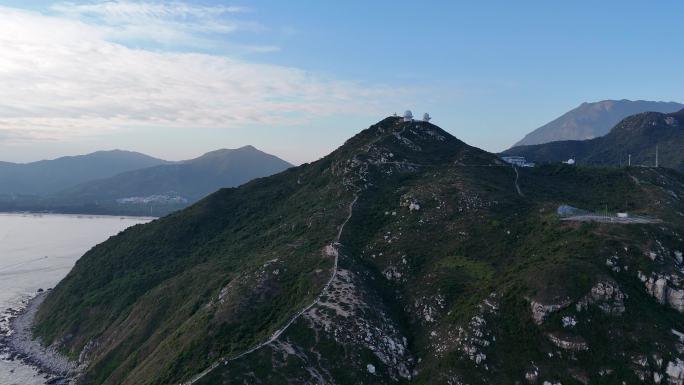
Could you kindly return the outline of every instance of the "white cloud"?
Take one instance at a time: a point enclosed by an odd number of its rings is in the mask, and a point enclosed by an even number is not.
[[[108,39],[126,42],[144,42],[175,46],[183,45],[211,47],[215,40],[216,35],[226,35],[241,31],[257,31],[265,29],[260,24],[235,18],[234,15],[247,12],[247,8],[235,6],[209,6],[193,5],[180,2],[134,2],[123,0],[83,4],[64,2],[53,5],[51,9],[59,16],[98,26],[106,35]]]
[[[0,6],[0,140],[66,139],[76,136],[89,136],[116,129],[142,127],[221,128],[242,127],[250,124],[279,125],[296,124],[313,119],[342,113],[357,112],[372,114],[382,110],[380,103],[397,97],[397,90],[370,86],[318,76],[299,69],[272,65],[252,63],[223,56],[195,53],[173,53],[130,48],[107,40],[110,31],[93,24],[69,18],[44,15]],[[185,8],[179,3],[174,3],[169,12],[174,14],[186,12],[200,17],[204,14],[221,10]],[[147,12],[136,8],[124,12],[117,8],[107,9],[107,15],[131,12],[154,15],[167,12],[166,8],[153,8]],[[128,3],[117,2],[117,7]],[[225,12],[237,12],[226,8]]]

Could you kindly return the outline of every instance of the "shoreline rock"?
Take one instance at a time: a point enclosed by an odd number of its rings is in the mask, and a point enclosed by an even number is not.
[[[40,290],[35,296],[27,301],[24,308],[19,309],[9,308],[0,317],[3,321],[0,330],[0,353],[9,360],[18,361],[37,370],[39,374],[44,375],[46,385],[73,385],[79,373],[79,366],[52,347],[44,347],[38,339],[33,339],[31,329],[36,312],[48,293]]]

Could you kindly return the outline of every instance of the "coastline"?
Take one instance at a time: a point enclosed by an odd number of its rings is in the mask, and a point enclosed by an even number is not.
[[[25,307],[18,309],[10,308],[5,310],[2,315],[2,326],[0,330],[0,352],[7,360],[20,361],[24,364],[35,368],[45,379],[45,384],[52,385],[73,385],[79,373],[78,365],[53,348],[42,346],[38,340],[33,339],[31,329],[37,310],[47,295],[47,291],[41,291],[25,302]]]
[[[161,218],[147,215],[144,216],[130,215],[102,214],[92,214],[70,213],[50,212],[28,211],[0,211],[0,216],[30,216],[34,217],[51,216],[60,216],[74,218],[117,218],[121,219],[144,220],[152,221]]]

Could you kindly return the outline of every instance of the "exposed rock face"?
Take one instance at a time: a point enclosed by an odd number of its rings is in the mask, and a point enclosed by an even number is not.
[[[667,303],[671,306],[676,310],[680,312],[684,312],[684,289],[675,290],[670,288],[667,294]]]
[[[449,353],[457,350],[478,367],[488,370],[489,366],[487,359],[487,350],[491,348],[496,341],[496,338],[489,325],[496,322],[496,318],[499,314],[499,307],[497,293],[492,293],[478,305],[476,314],[471,317],[467,322],[455,328],[450,328],[436,329],[431,332],[429,337],[435,352],[438,356],[443,357]]]
[[[577,324],[577,320],[574,317],[570,316],[566,316],[561,319],[563,327],[567,328],[571,328],[575,326]]]
[[[626,296],[620,289],[617,283],[607,280],[597,283],[585,297],[577,303],[577,310],[581,311],[591,305],[597,305],[604,313],[612,315],[621,315],[625,310],[624,300]]]
[[[533,384],[537,382],[539,377],[539,368],[536,366],[531,366],[525,374],[525,378],[529,383]]]
[[[588,346],[586,342],[582,337],[578,336],[564,336],[557,333],[550,333],[546,335],[552,343],[558,347],[563,349],[577,352],[587,350]]]
[[[662,382],[663,376],[663,375],[657,372],[654,372],[653,376],[653,380],[655,384],[659,384]]]
[[[664,278],[660,278],[654,281],[652,288],[652,295],[656,298],[659,303],[663,304],[667,304],[667,282]]]
[[[673,385],[684,385],[684,363],[681,359],[677,359],[673,362],[669,362],[666,370],[666,374],[668,378],[669,383]]]
[[[537,325],[541,325],[546,317],[550,314],[558,311],[567,307],[571,305],[572,301],[570,299],[566,299],[557,303],[545,304],[532,300],[530,302],[532,312],[532,316],[534,320]]]
[[[681,277],[675,276],[655,275],[648,277],[638,271],[638,277],[645,284],[647,292],[651,294],[659,303],[666,304],[680,312],[684,312],[684,289],[676,287],[679,283]]]
[[[399,329],[388,315],[380,307],[369,305],[369,301],[373,302],[363,291],[355,273],[349,270],[339,269],[327,293],[318,304],[304,314],[316,328],[330,335],[337,341],[347,344],[354,344],[367,347],[382,363],[386,365],[393,378],[401,378],[410,379],[412,375],[411,367],[414,361],[407,347],[407,339],[400,333]],[[375,373],[377,368],[373,366],[368,366],[369,373]],[[360,314],[373,314],[372,317],[365,318]]]

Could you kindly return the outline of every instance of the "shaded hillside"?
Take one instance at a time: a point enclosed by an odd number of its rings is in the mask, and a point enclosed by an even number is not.
[[[684,172],[684,110],[671,114],[651,113],[643,113],[626,118],[613,128],[609,134],[603,137],[584,141],[566,141],[554,142],[540,145],[513,147],[502,154],[524,156],[530,160],[538,162],[559,162],[573,157],[579,164],[613,166],[626,165],[630,154],[633,166],[641,165],[654,166],[655,162],[656,146],[658,146],[659,160],[659,166],[672,168]]]
[[[606,100],[601,102],[589,103],[584,103],[554,120],[528,134],[514,146],[532,145],[558,141],[573,140],[583,140],[597,138],[606,134],[619,122],[626,117],[643,112],[655,112],[668,113],[677,111],[684,108],[682,104],[671,102],[664,102],[620,100]]]
[[[162,216],[191,204],[205,196],[223,187],[235,187],[255,178],[267,176],[283,171],[292,165],[272,155],[262,152],[251,146],[246,146],[236,149],[224,149],[210,152],[198,158],[180,162],[176,162],[138,169],[121,173],[104,179],[98,178],[62,190],[52,194],[40,196],[30,195],[14,195],[7,197],[0,196],[0,210],[11,211],[53,211],[67,213],[112,214]]]
[[[129,151],[114,150],[112,151],[100,151],[85,155],[64,157],[52,160],[45,160],[23,164],[0,162],[0,194],[35,195],[47,195],[90,180],[105,178],[127,171],[169,163],[143,154]]]
[[[188,208],[151,223],[131,228],[90,250],[47,297],[38,313],[35,335],[79,360],[85,367],[82,384],[175,384],[187,381],[196,384],[415,384],[616,383],[638,383],[639,379],[665,375],[668,365],[678,365],[684,347],[674,331],[684,331],[684,304],[677,299],[681,289],[684,179],[674,171],[650,169],[603,169],[550,166],[515,171],[491,154],[467,145],[432,124],[388,118],[356,135],[326,158],[233,188],[220,190]],[[661,218],[659,225],[629,225],[565,222],[555,215],[559,203],[590,210],[622,210]]]

